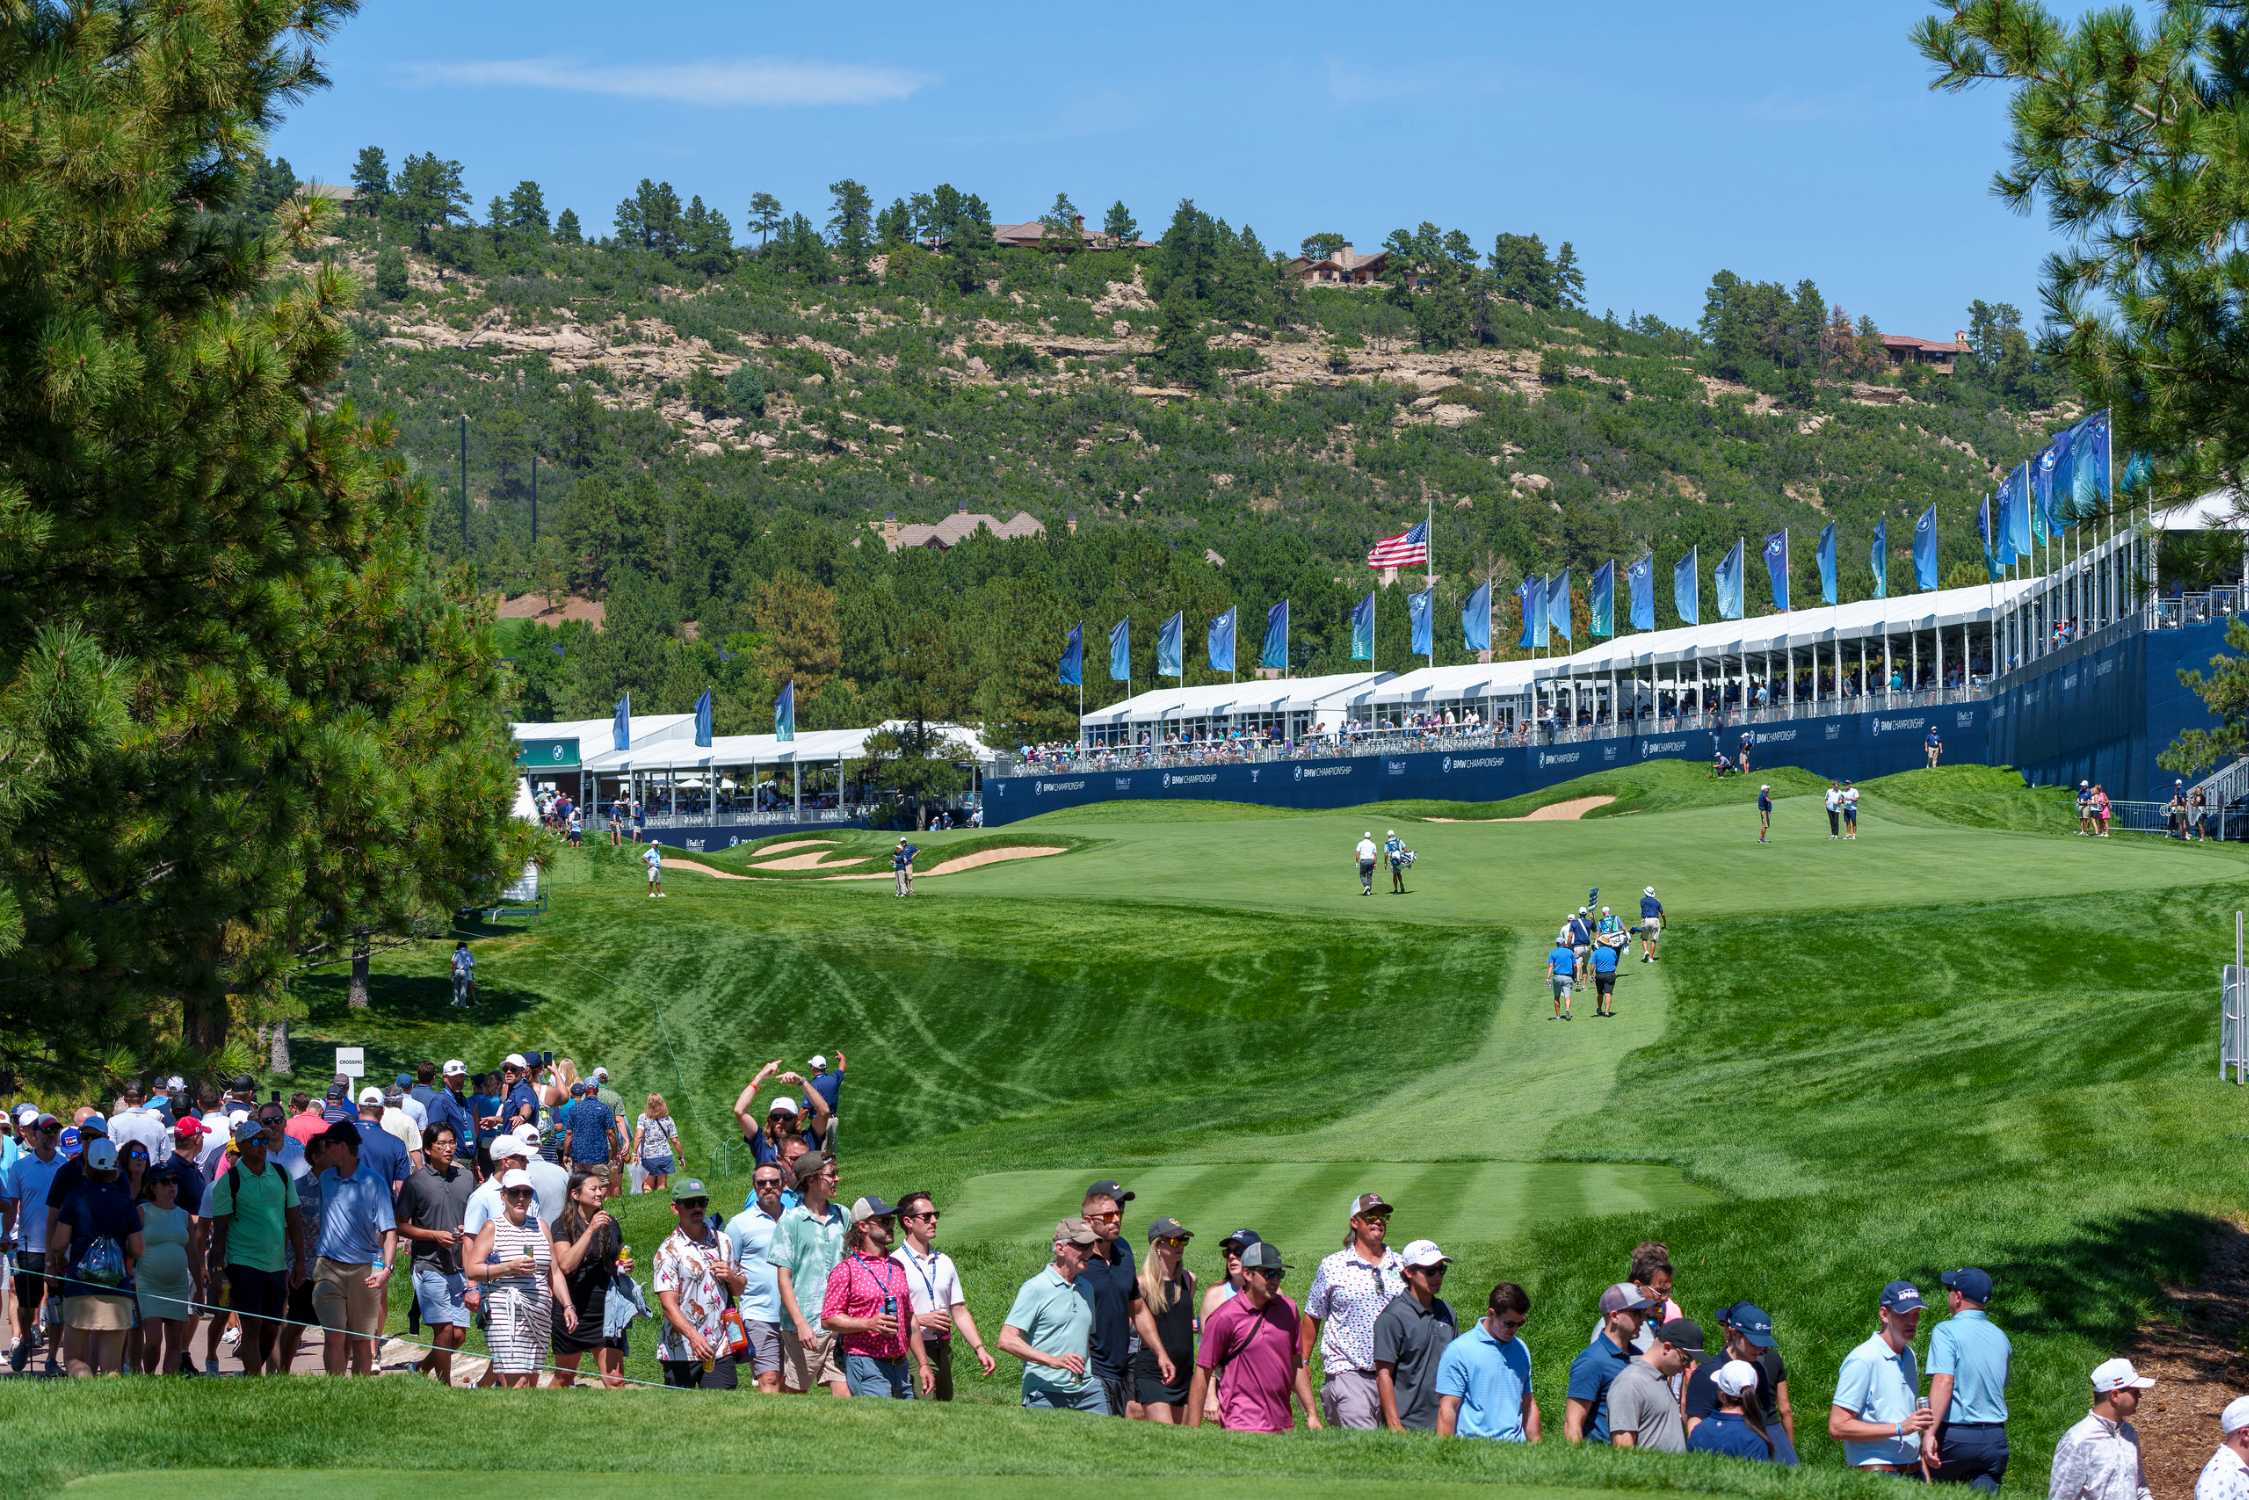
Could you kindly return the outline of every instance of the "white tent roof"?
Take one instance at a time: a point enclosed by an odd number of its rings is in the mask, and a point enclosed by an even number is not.
[[[784,741],[771,734],[715,736],[711,747],[694,745],[691,721],[688,735],[621,752],[609,751],[587,758],[587,770],[611,774],[754,764],[820,763],[865,758],[866,741],[883,729],[898,729],[904,721],[892,721],[876,728],[800,731],[794,740]],[[989,759],[991,754],[976,734],[959,726],[931,724],[933,733],[964,743],[976,759]]]
[[[2241,498],[2236,491],[2220,487],[2193,500],[2157,514],[2156,525],[2161,531],[2197,531],[2241,529],[2245,523],[2237,507]]]
[[[1465,664],[1423,668],[1396,676],[1352,695],[1349,701],[1354,709],[1361,706],[1461,701],[1518,695],[1546,664],[1519,661],[1484,664]]]
[[[580,759],[590,763],[597,755],[613,754],[613,717],[545,723],[517,722],[512,725],[515,740],[519,741],[574,738],[580,741]],[[670,738],[693,738],[693,713],[678,714],[632,715],[628,723],[631,743],[636,746]]]
[[[1218,717],[1233,713],[1317,710],[1370,683],[1385,680],[1391,673],[1356,672],[1297,679],[1251,679],[1235,683],[1160,687],[1085,714],[1083,721],[1088,726]]]

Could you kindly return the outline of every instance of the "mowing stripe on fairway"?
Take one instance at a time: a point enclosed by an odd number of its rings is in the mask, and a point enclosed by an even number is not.
[[[311,1493],[361,1493],[377,1495],[491,1488],[457,1471],[274,1469],[222,1470],[149,1470],[111,1473],[72,1481],[63,1491],[74,1500],[144,1500],[150,1493],[178,1489],[226,1494],[232,1500],[294,1500]],[[1393,1481],[1178,1474],[1161,1479],[1160,1490],[1170,1500],[1361,1500],[1411,1496],[1418,1500],[1469,1500],[1490,1495],[1492,1485]],[[1045,1500],[1075,1483],[1052,1475],[935,1475],[919,1473],[905,1487],[918,1500],[976,1500],[989,1495]],[[543,1486],[606,1500],[674,1500],[695,1488],[680,1476],[642,1473],[564,1473],[542,1467]],[[900,1475],[793,1474],[778,1480],[784,1488],[820,1487],[889,1492],[900,1487]],[[1509,1485],[1508,1500],[1590,1500],[1607,1492],[1593,1489]],[[1277,1441],[1271,1438],[1245,1437],[1239,1441]]]

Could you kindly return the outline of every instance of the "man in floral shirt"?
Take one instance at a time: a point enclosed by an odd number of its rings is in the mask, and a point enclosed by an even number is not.
[[[663,1242],[656,1255],[653,1286],[658,1295],[665,1327],[657,1352],[667,1386],[736,1389],[735,1356],[725,1339],[722,1318],[731,1298],[742,1293],[746,1278],[731,1258],[729,1241],[707,1224],[708,1192],[698,1179],[679,1181],[672,1193],[677,1228]]]
[[[1385,1244],[1392,1206],[1372,1191],[1354,1199],[1344,1248],[1325,1257],[1319,1264],[1302,1309],[1300,1359],[1308,1366],[1315,1346],[1323,1358],[1322,1415],[1329,1426],[1372,1430],[1382,1424],[1375,1374],[1374,1333],[1376,1322],[1389,1303],[1405,1293],[1403,1258]]]
[[[852,1207],[845,1245],[847,1253],[826,1279],[821,1306],[821,1326],[839,1338],[849,1396],[910,1400],[917,1394],[905,1362],[909,1346],[917,1369],[921,1395],[928,1396],[934,1388],[934,1373],[927,1358],[921,1330],[914,1322],[904,1267],[888,1258],[895,1227],[895,1207],[878,1197],[862,1197]]]

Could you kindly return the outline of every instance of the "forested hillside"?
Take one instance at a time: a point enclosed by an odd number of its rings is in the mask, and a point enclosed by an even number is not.
[[[725,213],[651,181],[606,214],[551,208],[529,181],[473,219],[454,163],[416,155],[393,172],[370,147],[325,253],[357,269],[365,289],[346,389],[362,408],[395,414],[405,449],[453,499],[432,514],[430,547],[470,557],[488,588],[602,600],[606,627],[510,628],[524,716],[602,714],[627,686],[645,708],[681,708],[713,686],[722,730],[763,728],[778,681],[795,678],[803,725],[859,723],[901,712],[989,723],[1000,739],[1068,732],[1077,695],[1053,685],[1053,660],[1072,621],[1088,627],[1088,704],[1116,698],[1098,641],[1116,618],[1132,616],[1136,688],[1150,685],[1157,624],[1183,607],[1196,681],[1202,622],[1231,602],[1243,608],[1246,665],[1268,603],[1292,599],[1295,671],[1345,669],[1349,601],[1369,587],[1366,546],[1435,510],[1439,661],[1460,660],[1459,603],[1488,571],[1502,600],[1525,571],[1587,573],[1602,561],[1702,546],[1705,569],[1738,537],[1792,528],[1798,599],[1817,594],[1812,545],[1823,523],[1839,522],[1845,597],[1868,593],[1867,541],[1883,516],[1902,555],[1913,514],[1938,501],[1947,581],[1982,577],[1974,511],[1997,469],[2021,459],[2060,391],[2012,307],[1980,303],[1960,316],[1978,353],[1950,376],[1889,368],[1872,319],[1847,313],[1807,278],[1791,287],[1716,273],[1698,329],[1584,306],[1585,270],[1569,245],[1503,234],[1487,254],[1431,222],[1390,235],[1381,286],[1304,287],[1287,262],[1343,243],[1324,231],[1283,252],[1185,202],[1159,234],[1115,204],[1096,231],[1058,197],[1039,249],[996,244],[991,210],[948,185],[880,209],[848,179],[813,219],[759,194],[740,245]],[[972,539],[948,552],[885,549],[881,522],[928,523],[961,509],[1043,522],[1044,540]],[[1380,665],[1406,666],[1403,600],[1384,599]],[[276,162],[263,196],[278,203],[296,184]],[[456,475],[466,417],[466,526]]]

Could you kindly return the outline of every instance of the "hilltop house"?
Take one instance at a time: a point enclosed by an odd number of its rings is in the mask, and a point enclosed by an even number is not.
[[[1137,249],[1153,248],[1152,243],[1144,239],[1121,241],[1101,230],[1087,231],[1083,215],[1075,215],[1075,237],[1056,234],[1040,219],[1017,223],[993,225],[994,242],[1001,247],[1029,248],[1055,251]]]
[[[1909,336],[1884,334],[1880,337],[1884,350],[1893,366],[1919,365],[1939,374],[1950,374],[1954,372],[1958,356],[1970,352],[1965,331],[1956,331],[1953,341],[1932,341]]]
[[[914,548],[946,552],[981,529],[1002,540],[1043,537],[1046,529],[1039,520],[1020,510],[1004,522],[990,514],[969,512],[964,500],[955,513],[934,524],[911,523],[900,525],[894,512],[880,522],[867,522],[869,529],[880,535],[888,552]]]
[[[1367,286],[1380,282],[1388,262],[1387,251],[1367,256],[1358,255],[1352,245],[1346,243],[1338,250],[1321,259],[1294,258],[1287,265],[1288,272],[1305,285]]]

